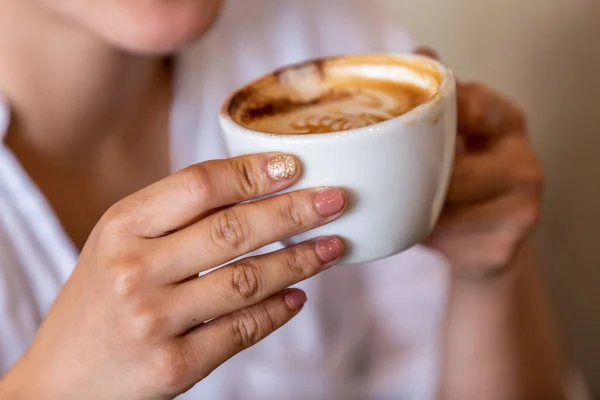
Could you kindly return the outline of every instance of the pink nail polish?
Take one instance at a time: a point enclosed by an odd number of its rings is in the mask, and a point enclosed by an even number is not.
[[[334,188],[328,188],[317,193],[315,200],[315,204],[318,211],[320,215],[325,216],[331,216],[336,214],[340,212],[344,207],[345,199],[340,189]]]
[[[297,310],[301,308],[305,303],[307,299],[306,295],[303,291],[299,290],[293,290],[285,294],[284,298],[287,305],[289,309],[293,310]]]
[[[326,238],[321,238],[316,241],[316,251],[319,257],[323,262],[328,263],[336,260],[342,255],[343,247],[343,243],[339,238],[335,237],[324,237]]]

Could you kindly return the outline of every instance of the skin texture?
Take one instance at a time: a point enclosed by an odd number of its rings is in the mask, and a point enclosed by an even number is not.
[[[332,216],[319,213],[319,189],[298,192],[243,206],[236,203],[289,187],[300,177],[301,167],[291,179],[274,182],[264,171],[270,155],[203,163],[170,176],[167,140],[172,74],[164,56],[205,33],[215,18],[221,1],[179,0],[0,0],[0,91],[11,103],[14,115],[5,141],[49,201],[69,235],[82,250],[78,265],[45,319],[31,348],[0,383],[0,398],[97,399],[168,399],[186,390],[234,354],[257,342],[296,315],[306,298],[301,291],[282,292],[287,287],[332,265],[340,255],[320,252],[329,249],[344,251],[336,239],[306,243],[277,253],[241,261],[207,277],[195,278],[197,274],[254,249],[342,216],[344,204]],[[542,173],[527,139],[525,120],[517,106],[482,85],[464,83],[459,86],[459,128],[462,140],[447,203],[440,222],[426,244],[445,254],[452,265],[444,368],[440,397],[447,399],[501,399],[560,398],[562,365],[533,258],[525,245],[539,217]]]

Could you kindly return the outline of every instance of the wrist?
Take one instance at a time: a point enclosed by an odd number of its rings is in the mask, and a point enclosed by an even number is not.
[[[533,247],[529,241],[518,248],[504,261],[495,265],[494,268],[471,269],[465,272],[459,268],[452,268],[450,278],[452,286],[460,287],[460,288],[477,290],[484,289],[502,288],[506,289],[517,285],[522,279],[524,275],[532,276],[537,274],[537,263],[535,259]]]
[[[544,297],[543,292],[544,284],[534,252],[533,245],[526,243],[500,273],[479,277],[453,275],[450,281],[450,303],[470,304],[472,308],[486,313],[507,312],[515,316],[519,314],[518,310],[522,308],[523,304],[532,301],[532,299]]]
[[[543,280],[531,245],[525,245],[503,273],[483,279],[466,279],[462,276],[452,278],[447,314],[446,341],[448,360],[459,359],[461,362],[447,361],[453,366],[446,373],[458,377],[467,376],[475,370],[479,377],[476,381],[456,379],[470,390],[478,390],[482,387],[497,387],[496,392],[511,389],[516,393],[509,398],[559,398],[562,389],[560,383],[564,375],[564,364],[561,347],[555,330],[544,289]],[[465,363],[472,369],[464,370],[465,359],[472,360]]]
[[[3,378],[0,382],[0,399],[15,400],[28,400],[32,399],[49,400],[70,400],[72,397],[68,395],[68,390],[61,390],[59,384],[51,379],[43,379],[48,376],[40,369],[37,363],[29,359],[27,352]]]

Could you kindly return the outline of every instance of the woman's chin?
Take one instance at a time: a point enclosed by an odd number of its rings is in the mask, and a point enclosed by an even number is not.
[[[168,6],[169,2],[164,2],[164,7],[155,7],[149,12],[122,14],[111,24],[98,26],[96,31],[109,42],[126,51],[155,55],[161,55],[175,52],[200,38],[212,25],[217,18],[220,1],[205,2],[195,0],[191,1],[182,1],[179,7],[174,5]],[[204,7],[197,6],[203,3]]]
[[[112,36],[109,32],[107,39],[119,48],[128,52],[152,55],[164,55],[176,52],[187,45],[199,39],[208,28],[202,29],[198,29],[182,30],[180,27],[175,29],[161,30],[159,32],[151,31],[145,31],[141,32],[138,30],[127,35]]]

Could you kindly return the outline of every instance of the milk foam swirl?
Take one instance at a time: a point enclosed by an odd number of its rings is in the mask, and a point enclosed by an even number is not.
[[[370,89],[363,89],[359,92],[352,95],[349,99],[316,106],[309,107],[281,116],[277,124],[283,128],[288,127],[296,133],[324,133],[354,129],[367,126],[390,119],[394,117],[393,111],[400,106],[398,99],[386,93]]]
[[[341,131],[360,128],[378,123],[392,118],[414,107],[412,96],[402,96],[400,92],[393,95],[384,91],[371,88],[362,88],[352,91],[342,90],[341,95],[336,97],[332,100],[292,108],[283,112],[248,121],[248,126],[252,129],[269,132],[292,134],[325,133]]]

